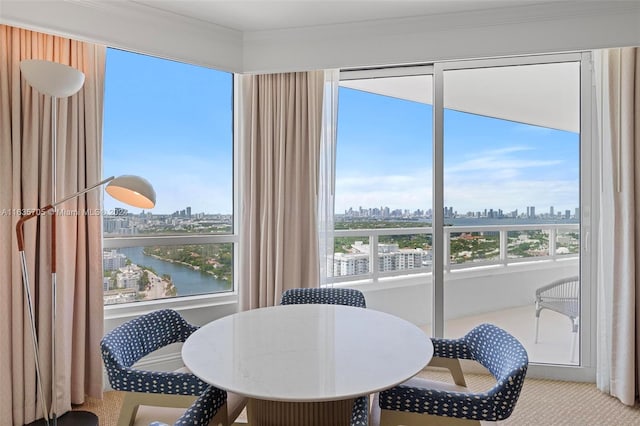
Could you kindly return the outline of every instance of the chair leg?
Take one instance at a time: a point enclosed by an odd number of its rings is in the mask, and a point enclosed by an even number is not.
[[[571,353],[570,362],[574,362],[575,360],[575,355],[577,343],[577,333],[574,332],[573,335],[571,347]]]
[[[444,368],[448,369],[456,385],[464,387],[468,387],[466,383],[459,359],[438,357],[433,357],[428,366],[435,367]]]
[[[125,394],[118,421],[117,426],[133,426],[137,413],[139,405],[165,407],[188,408],[197,398],[197,396],[185,395],[161,394],[134,392],[125,392]]]
[[[117,426],[132,426],[135,420],[139,404],[139,401],[129,393],[125,393],[118,420]]]
[[[575,362],[575,358],[578,336],[579,327],[578,324],[578,318],[576,317],[570,317],[570,318],[572,325],[572,332],[573,334],[571,348],[571,353],[570,362]]]
[[[220,407],[220,408],[216,414],[210,421],[208,425],[209,426],[230,426],[230,425],[228,421],[227,406],[227,402]]]
[[[537,313],[535,320],[535,336],[534,343],[537,344],[539,339],[538,340],[539,332],[539,313]]]

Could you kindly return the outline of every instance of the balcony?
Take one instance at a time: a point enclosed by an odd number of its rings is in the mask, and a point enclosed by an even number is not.
[[[459,337],[481,322],[491,322],[507,330],[519,339],[527,349],[532,362],[552,364],[575,365],[579,364],[578,339],[572,332],[571,323],[568,317],[546,309],[541,312],[539,326],[539,341],[535,344],[535,293],[536,289],[557,279],[579,274],[579,224],[528,224],[524,225],[453,226],[445,227],[444,303],[445,337]],[[354,287],[364,291],[369,307],[390,313],[409,320],[431,335],[432,295],[432,279],[429,246],[402,250],[402,244],[395,244],[400,238],[429,241],[432,230],[429,226],[415,228],[336,230],[334,236],[340,242],[353,242],[352,252],[337,256],[343,264],[350,258],[360,265],[345,273],[345,269],[328,281],[337,286]],[[391,253],[398,253],[398,258],[421,255],[422,262],[410,264],[404,261],[389,261]],[[328,266],[330,271],[334,259],[330,259]]]

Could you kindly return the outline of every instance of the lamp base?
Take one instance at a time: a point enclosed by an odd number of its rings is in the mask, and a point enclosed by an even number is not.
[[[57,425],[62,426],[99,426],[98,417],[94,413],[85,411],[70,411],[57,418]],[[46,426],[46,421],[43,419],[39,419],[25,426]]]

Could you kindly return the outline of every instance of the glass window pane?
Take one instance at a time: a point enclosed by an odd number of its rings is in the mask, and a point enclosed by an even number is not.
[[[444,175],[445,235],[446,265],[444,277],[444,316],[446,337],[459,337],[484,321],[498,325],[517,337],[524,345],[532,362],[575,365],[579,363],[577,323],[554,309],[553,295],[540,295],[539,290],[558,280],[579,275],[580,195],[580,64],[576,62],[444,70]],[[561,296],[579,305],[579,282],[571,295]]]
[[[108,48],[106,66],[103,140],[104,172],[106,176],[128,174],[140,175],[151,182],[157,194],[157,202],[154,209],[146,211],[126,206],[104,193],[105,216],[104,227],[106,236],[164,234],[231,233],[233,199],[232,74],[206,68]]]
[[[124,205],[104,193],[103,230],[106,249],[103,256],[105,277],[104,286],[106,304],[228,291],[233,289],[233,243],[211,244],[188,244],[177,246],[167,238],[167,244],[141,248],[139,238],[181,236],[181,243],[188,243],[190,238],[206,234],[233,234],[233,74],[202,67],[109,48],[106,63],[103,141],[104,174],[109,177],[130,174],[140,175],[150,181],[156,192],[156,206],[148,211]],[[129,237],[131,247],[109,250],[109,238]]]
[[[335,282],[341,285],[362,285],[366,295],[367,286],[388,288],[386,297],[371,297],[375,308],[397,315],[413,322],[429,333],[432,309],[430,304],[432,245],[431,225],[432,135],[432,111],[431,98],[433,79],[431,75],[403,76],[340,81],[336,157],[335,216],[335,253],[333,261]]]

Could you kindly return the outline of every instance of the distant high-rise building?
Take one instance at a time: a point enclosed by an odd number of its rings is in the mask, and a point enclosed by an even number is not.
[[[571,218],[570,210],[565,210],[565,219],[570,219],[570,216]]]
[[[188,218],[191,218],[192,213],[191,212],[191,207],[189,206],[187,207],[186,208],[186,213]]]
[[[554,216],[554,207],[552,206],[550,206],[549,212],[550,216]]]
[[[533,206],[527,206],[527,218],[535,218],[535,207]]]

